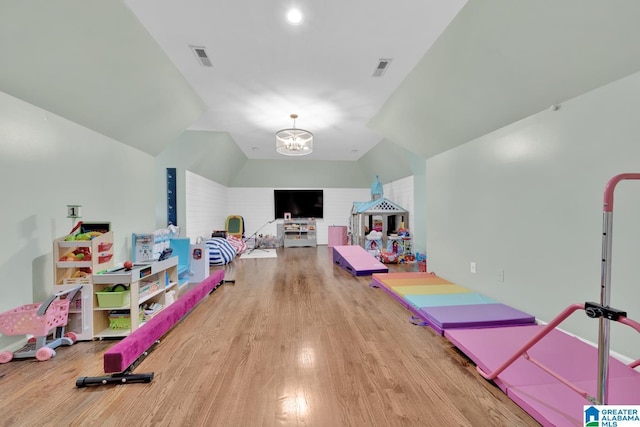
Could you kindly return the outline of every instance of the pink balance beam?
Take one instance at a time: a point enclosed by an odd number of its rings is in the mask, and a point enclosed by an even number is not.
[[[120,373],[125,371],[159,339],[163,336],[206,296],[220,285],[224,278],[224,270],[215,270],[209,277],[189,291],[159,313],[149,321],[105,352],[103,361],[105,373]]]

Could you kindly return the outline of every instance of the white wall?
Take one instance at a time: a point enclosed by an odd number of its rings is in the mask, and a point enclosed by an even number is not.
[[[277,223],[282,220],[267,224],[274,219],[274,208],[273,189],[261,188],[229,188],[229,213],[244,216],[247,238],[261,228],[259,234],[268,235],[277,235]],[[324,188],[324,218],[317,220],[317,243],[325,246],[328,242],[328,225],[348,225],[351,209],[354,201],[368,200],[370,196],[370,189]]]
[[[274,207],[273,188],[251,187],[252,188],[234,187],[229,188],[187,171],[186,178],[186,197],[187,213],[186,236],[194,239],[199,236],[208,237],[213,229],[224,229],[226,217],[230,215],[238,215],[243,216],[245,224],[245,237],[249,238],[254,233],[266,235],[277,235],[277,225],[281,220],[270,223],[274,218]],[[370,189],[324,188],[324,218],[317,220],[317,242],[321,245],[328,245],[328,227],[334,225],[341,225],[348,226],[352,206],[354,201],[365,201],[370,199]]]
[[[182,234],[191,238],[193,242],[198,237],[209,238],[213,230],[224,230],[226,217],[229,215],[228,210],[228,191],[227,187],[188,171],[186,171],[185,176],[186,209],[185,216],[186,216],[185,229]]]
[[[245,224],[245,237],[249,238],[254,233],[277,236],[277,224],[283,220],[274,221],[274,205],[273,188],[251,187],[230,187],[228,191],[228,209],[229,215],[238,215],[243,216]],[[324,188],[324,211],[323,218],[316,219],[317,235],[317,244],[322,245],[328,244],[328,227],[335,225],[348,226],[353,202],[358,201],[365,201],[370,199],[370,188]],[[286,189],[303,189],[295,187],[288,187]],[[224,221],[221,227],[224,228]]]
[[[45,299],[53,292],[53,272],[52,243],[54,239],[69,233],[73,224],[67,217],[67,204],[82,205],[81,211],[84,221],[110,221],[114,232],[114,250],[116,262],[124,261],[130,257],[130,235],[137,230],[154,230],[154,193],[155,161],[153,157],[18,99],[0,92],[0,183],[0,198],[2,202],[2,238],[0,244],[0,312]],[[0,349],[15,342],[17,337],[0,337]]]
[[[427,160],[427,246],[430,269],[442,276],[548,321],[570,304],[600,300],[600,281],[602,229],[602,196],[605,184],[612,176],[625,172],[640,172],[640,120],[640,74],[636,74],[564,103],[558,111],[547,110]],[[640,182],[623,182],[616,191],[613,240],[612,306],[627,311],[631,318],[640,319],[640,290],[637,267],[640,256]],[[628,327],[614,323],[612,330],[612,349],[630,357],[639,358],[640,338]],[[591,341],[597,341],[598,322],[579,313],[560,326]],[[470,273],[470,261],[477,262],[477,274]],[[499,281],[497,273],[504,270],[504,282]]]
[[[414,176],[409,176],[383,185],[384,197],[400,206],[409,212],[409,220],[407,225],[411,234],[415,228],[414,224],[418,222],[423,222],[424,218],[417,218],[414,213],[415,212],[414,195]]]

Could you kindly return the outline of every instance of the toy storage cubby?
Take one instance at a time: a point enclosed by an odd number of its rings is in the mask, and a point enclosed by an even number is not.
[[[134,264],[132,270],[117,269],[93,275],[93,322],[94,338],[100,339],[109,338],[122,338],[139,328],[142,324],[172,302],[175,298],[178,287],[178,257],[174,256],[165,260],[145,263]],[[155,302],[157,306],[154,311],[143,315],[143,305],[152,306]],[[108,291],[116,287],[112,293]]]
[[[317,245],[316,230],[316,220],[311,218],[309,219],[297,219],[285,220],[283,224],[284,238],[284,247],[297,247],[310,246],[314,247]]]
[[[97,235],[90,240],[73,240],[69,241],[65,240],[68,236],[65,236],[54,240],[53,245],[54,277],[56,285],[76,284],[76,285],[92,283],[92,275],[100,271],[113,267],[113,232],[109,231],[108,232]]]

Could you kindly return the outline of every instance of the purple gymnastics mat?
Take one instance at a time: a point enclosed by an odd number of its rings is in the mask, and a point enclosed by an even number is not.
[[[584,426],[584,405],[591,405],[589,401],[522,356],[500,374],[494,381],[511,399],[544,426]],[[598,361],[598,352],[596,348],[558,329],[554,329],[529,350],[528,354],[572,383],[592,395],[597,395]],[[541,325],[533,325],[482,329],[458,329],[445,331],[445,337],[464,353],[480,368],[487,373],[496,369],[544,327]],[[640,405],[640,373],[613,357],[609,357],[609,405]]]
[[[439,329],[443,330],[457,328],[482,328],[502,326],[534,324],[536,323],[535,317],[529,314],[500,303],[460,305],[433,307],[423,307],[418,310],[436,325]]]
[[[535,317],[500,303],[453,305],[437,307],[417,307],[407,300],[386,287],[381,286],[381,288],[407,309],[413,313],[412,323],[419,323],[423,326],[429,326],[440,335],[444,335],[445,330],[454,329],[482,328],[491,327],[526,325],[535,324]],[[377,287],[377,282],[371,285]]]
[[[376,259],[363,248],[355,245],[349,245],[345,246],[333,246],[333,262],[356,276],[370,275],[374,273],[384,273],[388,272],[388,267],[387,267]]]
[[[421,289],[420,295],[409,294],[405,295],[395,290],[406,288],[402,286],[392,286],[388,285],[398,282],[396,276],[392,274],[374,274],[371,286],[381,288],[414,314],[423,325],[429,326],[441,335],[448,329],[471,328],[479,328],[535,324],[535,317],[529,314],[500,303],[482,295],[470,291],[466,293],[459,293],[457,284],[451,286],[456,289],[450,294],[443,294],[439,292],[446,287],[438,283],[447,281],[434,275],[426,276],[422,273],[417,273],[413,276],[408,273],[404,273],[403,279],[413,281],[415,289]],[[428,288],[433,287],[438,289],[437,293],[429,294]],[[424,286],[417,285],[423,280]]]

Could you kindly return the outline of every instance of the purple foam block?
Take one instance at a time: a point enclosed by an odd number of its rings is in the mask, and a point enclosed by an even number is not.
[[[502,326],[533,324],[536,322],[534,316],[500,303],[494,304],[462,305],[447,306],[427,307],[420,308],[421,312],[442,329],[461,328],[480,328]]]

